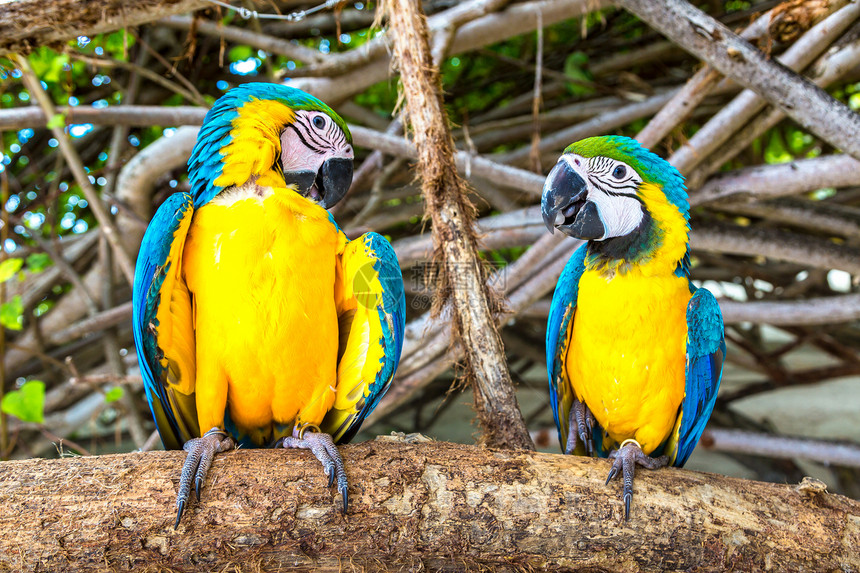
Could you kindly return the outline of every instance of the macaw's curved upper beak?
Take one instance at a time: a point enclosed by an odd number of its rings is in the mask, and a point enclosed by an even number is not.
[[[324,209],[329,209],[341,200],[347,192],[351,184],[353,176],[353,160],[342,158],[330,158],[324,162],[317,174],[314,184],[318,191],[320,198],[319,203]]]
[[[552,234],[556,228],[572,237],[588,240],[600,238],[605,234],[604,226],[600,219],[597,207],[593,202],[588,200],[588,187],[584,179],[563,156],[553,168],[548,175],[543,188],[541,206],[543,221]]]

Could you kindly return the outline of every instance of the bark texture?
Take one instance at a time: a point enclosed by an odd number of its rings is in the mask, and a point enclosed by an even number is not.
[[[42,45],[51,45],[73,39],[80,35],[90,36],[150,22],[169,15],[188,12],[210,5],[204,0],[141,0],[133,2],[118,2],[111,0],[17,0],[0,5],[0,54],[15,52],[26,53]]]
[[[447,569],[615,571],[803,571],[860,570],[860,503],[823,491],[821,482],[807,481],[798,486],[769,484],[673,469],[637,473],[631,520],[624,523],[619,484],[604,484],[608,462],[560,455],[497,451],[446,443],[416,443],[416,437],[386,438],[342,448],[350,481],[350,512],[344,518],[317,462],[306,452],[279,450],[240,450],[217,456],[200,501],[188,509],[178,530],[173,530],[174,504],[183,452],[159,452],[0,463],[0,569],[18,571],[213,570],[222,571]]]
[[[388,0],[387,12],[394,43],[394,54],[400,70],[404,97],[413,132],[427,213],[432,222],[436,259],[439,263],[437,286],[441,295],[436,302],[438,310],[449,296],[453,302],[454,326],[464,347],[467,372],[473,383],[475,403],[483,434],[483,443],[489,447],[524,449],[534,449],[516,399],[512,380],[507,367],[503,344],[493,317],[494,296],[487,288],[474,230],[474,208],[466,196],[465,182],[457,175],[453,140],[443,102],[440,74],[433,62],[426,21],[419,2],[412,0]]]
[[[781,64],[770,60],[766,54],[735,34],[727,27],[684,0],[666,0],[660,3],[647,0],[615,0],[616,5],[623,7],[650,24],[686,50],[700,58],[726,76],[757,93],[807,129],[856,158],[860,158],[860,116],[805,78],[799,76]]]

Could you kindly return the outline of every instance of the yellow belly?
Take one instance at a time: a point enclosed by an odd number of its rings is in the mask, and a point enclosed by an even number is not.
[[[633,271],[608,280],[598,272],[586,271],[580,280],[574,324],[570,337],[566,364],[568,376],[576,396],[588,406],[601,426],[617,444],[628,438],[637,439],[646,455],[657,448],[669,435],[675,423],[685,386],[686,306],[691,296],[686,281],[673,275],[663,277],[643,276]]]
[[[335,398],[338,343],[338,326],[334,292],[339,253],[343,250],[344,238],[329,221],[327,212],[289,190],[257,189],[257,193],[239,193],[201,207],[193,217],[184,255],[184,274],[194,300],[197,371],[195,389],[201,431],[224,424],[225,404],[236,427],[258,443],[271,438],[274,424],[319,423]]]

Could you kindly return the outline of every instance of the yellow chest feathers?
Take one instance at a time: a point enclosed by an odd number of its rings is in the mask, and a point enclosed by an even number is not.
[[[266,428],[272,423],[290,423],[301,414],[318,424],[334,398],[338,345],[338,329],[335,286],[339,276],[339,257],[346,244],[346,238],[331,222],[326,211],[288,189],[262,187],[252,184],[227,190],[195,213],[184,252],[183,271],[193,297],[196,335],[198,412],[201,428],[221,424],[225,391],[228,395],[232,419],[239,428]]]
[[[588,405],[600,425],[618,442],[628,438],[636,438],[647,453],[657,447],[669,434],[674,424],[679,406],[684,394],[686,334],[686,308],[690,295],[686,279],[670,275],[648,276],[635,270],[609,277],[595,271],[586,271],[580,280],[574,325],[571,331],[566,362],[568,376],[576,396]]]

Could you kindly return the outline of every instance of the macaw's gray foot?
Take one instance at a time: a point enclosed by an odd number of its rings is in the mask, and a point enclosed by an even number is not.
[[[581,442],[585,449],[586,455],[592,456],[594,451],[593,435],[592,430],[595,424],[595,419],[589,408],[582,402],[574,398],[569,417],[569,425],[567,443],[565,450],[565,454],[572,454],[579,443]]]
[[[200,501],[200,494],[205,478],[214,458],[215,454],[233,449],[235,442],[225,431],[216,427],[211,429],[200,438],[195,438],[185,442],[183,449],[188,453],[182,471],[176,505],[178,511],[174,528],[178,526],[188,499],[193,481],[197,500]]]
[[[342,512],[346,514],[348,506],[348,484],[343,461],[333,441],[331,435],[317,431],[310,431],[314,426],[305,426],[302,430],[297,432],[299,436],[289,436],[284,438],[282,447],[287,448],[309,449],[322,464],[325,472],[329,479],[329,488],[337,479],[337,485],[342,497]]]
[[[623,441],[619,450],[614,450],[608,455],[609,459],[614,460],[606,481],[607,485],[620,471],[623,476],[623,498],[625,505],[625,520],[629,520],[630,506],[633,494],[633,482],[636,464],[649,469],[657,469],[668,465],[668,457],[664,455],[657,458],[652,458],[644,454],[639,443],[635,440],[630,439]]]

